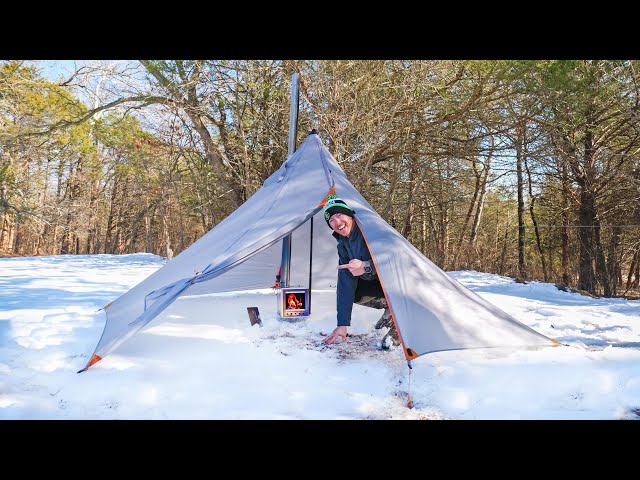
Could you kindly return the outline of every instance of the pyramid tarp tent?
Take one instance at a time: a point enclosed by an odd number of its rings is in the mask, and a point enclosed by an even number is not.
[[[335,288],[337,281],[337,254],[336,243],[322,216],[322,209],[328,195],[335,193],[356,211],[355,217],[368,245],[403,346],[405,356],[409,361],[427,353],[448,350],[494,347],[520,347],[558,345],[556,341],[536,332],[465,287],[429,260],[398,232],[382,219],[349,181],[343,171],[316,134],[312,132],[293,155],[265,181],[262,187],[234,212],[193,244],[147,278],[105,307],[106,324],[95,351],[82,372],[107,355],[151,321],[181,295],[188,295],[269,288],[273,286],[282,261],[282,243],[285,236],[291,235],[291,276],[288,286],[307,286],[311,267],[314,289]]]

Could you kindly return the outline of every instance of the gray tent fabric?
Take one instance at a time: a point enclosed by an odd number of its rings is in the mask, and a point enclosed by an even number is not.
[[[328,195],[335,193],[356,211],[355,217],[364,235],[380,278],[407,360],[432,352],[461,349],[512,346],[516,347],[558,345],[556,341],[536,332],[465,287],[429,260],[397,231],[382,219],[349,181],[343,171],[316,134],[312,132],[294,153],[263,184],[261,188],[234,212],[160,269],[105,307],[106,319],[104,331],[92,356],[82,372],[110,353],[151,321],[180,296],[273,287],[282,259],[282,239],[290,234],[292,239],[290,286],[308,286],[309,268],[311,264],[314,289],[335,289],[337,281],[337,245],[321,213]]]

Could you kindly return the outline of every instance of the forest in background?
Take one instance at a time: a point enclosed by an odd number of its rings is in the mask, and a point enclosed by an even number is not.
[[[0,256],[151,252],[171,259],[225,218],[253,194],[287,157],[292,74],[301,75],[297,146],[314,127],[353,184],[382,217],[443,270],[469,269],[532,280],[560,283],[597,296],[639,296],[640,271],[640,61],[586,60],[177,60],[75,61],[75,68],[53,79],[41,61],[0,60]]]

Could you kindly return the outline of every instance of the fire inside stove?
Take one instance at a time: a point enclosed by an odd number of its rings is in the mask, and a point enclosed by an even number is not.
[[[308,316],[309,314],[309,293],[308,289],[296,288],[282,288],[281,295],[279,312],[281,316],[285,317]]]

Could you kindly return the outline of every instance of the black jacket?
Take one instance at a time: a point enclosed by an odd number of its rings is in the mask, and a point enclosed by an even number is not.
[[[372,273],[354,277],[347,268],[338,270],[337,297],[337,326],[350,326],[353,303],[357,300],[358,292],[378,292],[382,295],[382,289],[369,251],[359,227],[354,218],[353,228],[349,236],[345,237],[333,232],[333,236],[337,241],[337,247],[340,265],[346,264],[353,259],[359,259],[363,261],[371,261]]]

